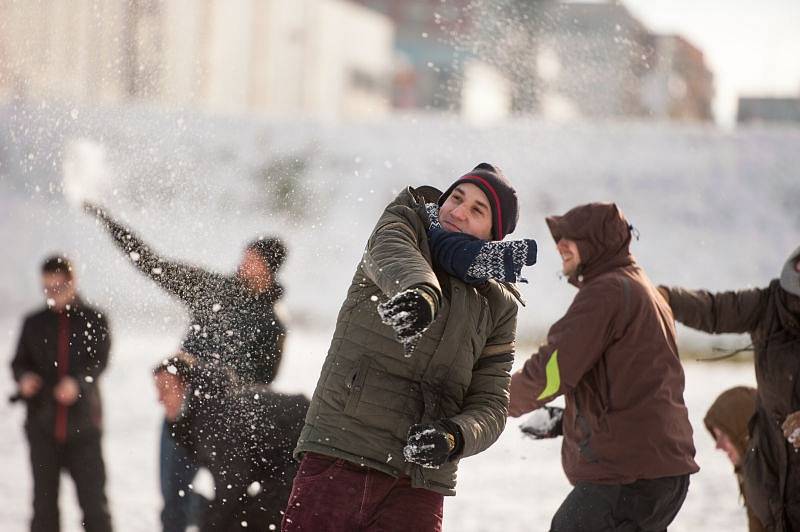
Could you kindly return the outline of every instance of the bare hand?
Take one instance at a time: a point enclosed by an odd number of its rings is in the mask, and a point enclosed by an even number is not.
[[[783,433],[789,442],[796,448],[800,448],[800,411],[796,411],[788,415],[782,425]]]
[[[62,378],[54,389],[54,397],[59,404],[66,406],[70,406],[76,402],[78,398],[80,390],[77,380],[70,376],[66,376]]]
[[[18,382],[18,388],[19,394],[22,398],[27,399],[36,395],[40,390],[42,386],[42,380],[40,376],[31,372],[25,372],[20,378]]]

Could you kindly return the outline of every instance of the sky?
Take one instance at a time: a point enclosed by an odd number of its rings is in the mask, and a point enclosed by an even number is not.
[[[714,109],[717,121],[723,125],[732,125],[735,121],[737,96],[800,96],[800,0],[624,0],[623,2],[634,15],[654,32],[682,35],[703,50],[708,65],[715,75],[716,94]]]

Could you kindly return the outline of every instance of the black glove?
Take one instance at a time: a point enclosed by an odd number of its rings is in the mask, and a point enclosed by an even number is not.
[[[426,468],[437,468],[444,464],[452,456],[457,456],[463,451],[463,437],[457,424],[447,419],[433,423],[425,424],[416,424],[411,426],[408,433],[407,444],[403,450],[404,458],[408,462],[420,465]]]
[[[520,430],[525,434],[535,439],[540,439],[553,438],[563,435],[563,417],[564,409],[559,407],[546,406],[533,411],[520,426]]]
[[[429,292],[422,288],[417,287],[406,290],[397,294],[386,302],[378,305],[377,309],[383,323],[392,327],[399,341],[405,346],[407,351],[412,350],[414,344],[434,320],[436,309],[435,299]]]

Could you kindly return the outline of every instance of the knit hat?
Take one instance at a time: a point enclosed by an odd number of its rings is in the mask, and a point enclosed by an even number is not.
[[[795,295],[800,296],[800,272],[797,271],[796,265],[800,257],[800,247],[796,248],[785,263],[780,278],[780,286],[786,291]]]
[[[519,217],[517,193],[499,168],[488,163],[480,163],[470,172],[461,177],[450,186],[440,197],[438,201],[439,206],[443,205],[456,186],[463,183],[470,183],[479,187],[487,197],[492,210],[492,236],[494,240],[501,240],[507,235],[514,231]]]
[[[275,237],[260,237],[248,244],[247,249],[256,252],[265,262],[273,273],[278,272],[286,257],[287,251],[285,246],[279,238]]]

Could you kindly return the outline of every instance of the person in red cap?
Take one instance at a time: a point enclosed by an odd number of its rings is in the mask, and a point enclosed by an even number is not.
[[[483,451],[495,441],[504,428],[515,339],[518,294],[513,284],[521,279],[521,267],[535,262],[536,246],[533,240],[503,241],[514,229],[519,215],[516,192],[496,166],[483,163],[451,185],[443,194],[432,187],[406,188],[387,206],[373,230],[338,317],[337,326],[294,455],[302,458],[282,524],[283,531],[439,531],[442,525],[443,496],[455,494],[458,461]]]

